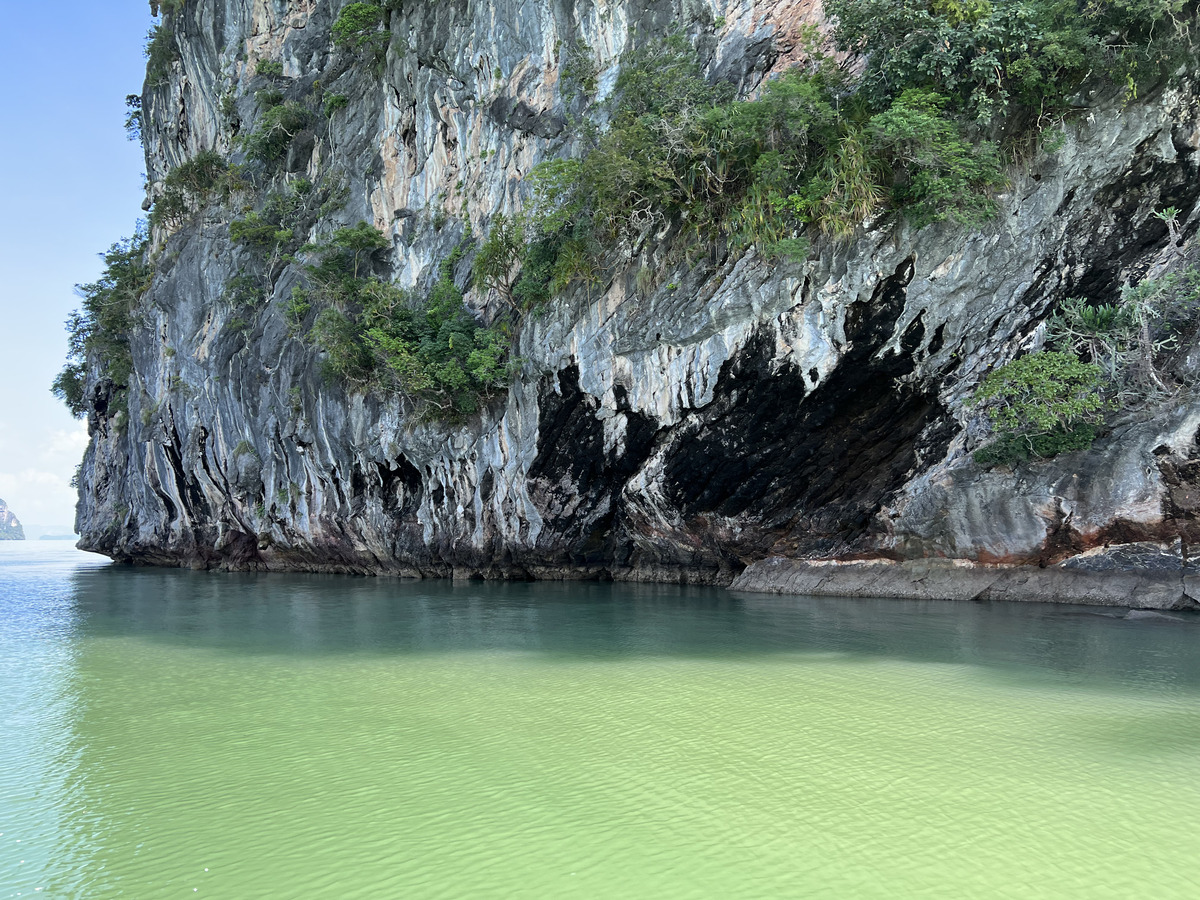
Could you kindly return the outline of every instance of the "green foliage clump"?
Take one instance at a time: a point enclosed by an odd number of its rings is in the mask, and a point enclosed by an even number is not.
[[[285,316],[290,334],[296,335],[302,330],[312,306],[309,297],[308,291],[297,285],[292,291],[287,305],[285,309]]]
[[[371,61],[376,71],[381,70],[391,33],[386,28],[386,12],[383,6],[377,2],[353,2],[342,8],[332,27],[332,34],[335,44]]]
[[[257,279],[244,271],[240,271],[226,283],[222,299],[236,306],[258,307],[265,299],[264,292]]]
[[[338,111],[348,106],[349,101],[346,95],[338,93],[330,93],[325,95],[323,103],[323,110],[326,117],[331,117]]]
[[[592,48],[584,41],[575,41],[566,48],[560,77],[562,84],[561,90],[565,101],[569,103],[578,96],[586,97],[595,94],[598,86],[599,71]]]
[[[989,373],[974,394],[970,404],[984,411],[1001,438],[974,454],[976,461],[982,465],[1010,464],[1033,456],[1046,457],[1070,449],[1082,449],[1090,445],[1096,434],[1095,428],[1108,404],[1104,391],[1102,372],[1098,365],[1082,361],[1073,353],[1066,351],[1040,351],[1023,356]]]
[[[822,52],[822,37],[812,28],[801,34],[806,62],[767,83],[755,99],[738,101],[731,85],[706,81],[694,50],[678,32],[626,54],[612,93],[578,136],[583,151],[575,158],[544,163],[532,173],[533,205],[519,222],[517,245],[508,232],[486,240],[475,279],[518,307],[516,284],[525,282],[525,298],[544,299],[569,280],[566,272],[595,272],[603,249],[621,241],[631,246],[654,230],[692,248],[723,241],[735,248],[753,245],[770,258],[795,258],[808,253],[806,235],[816,232],[844,239],[883,211],[893,210],[918,227],[945,220],[976,225],[995,213],[994,192],[1004,184],[1002,146],[1012,153],[1066,113],[1072,97],[1089,78],[1125,85],[1130,95],[1192,54],[1198,4],[1189,0],[829,0],[836,48],[853,55],[841,63]],[[595,88],[594,63],[585,44],[567,49],[563,64],[563,92],[568,103]]]
[[[142,99],[139,95],[132,94],[127,96],[125,102],[127,111],[124,127],[127,137],[131,141],[140,143],[142,139],[143,118]]]
[[[171,170],[164,179],[162,192],[155,201],[150,217],[150,223],[155,226],[177,226],[201,210],[216,196],[227,196],[239,187],[238,174],[223,156],[215,151],[207,150],[200,153]]]
[[[1096,426],[1089,423],[1081,423],[1069,428],[1060,428],[1047,433],[1005,433],[973,454],[973,458],[977,464],[989,468],[1001,465],[1011,466],[1034,459],[1047,459],[1063,453],[1090,448],[1098,433]]]
[[[968,141],[958,126],[946,114],[947,98],[927,89],[912,88],[905,91],[885,110],[871,118],[869,125],[874,147],[883,153],[891,169],[891,195],[893,201],[915,225],[920,226],[947,217],[966,224],[977,224],[993,215],[996,208],[989,191],[1003,185],[999,150],[993,142],[985,140]]]
[[[140,228],[133,237],[116,243],[104,254],[105,270],[96,282],[76,287],[84,303],[67,319],[68,341],[68,362],[52,384],[52,392],[64,402],[74,416],[83,416],[89,411],[89,399],[86,392],[89,368],[97,371],[100,377],[111,384],[110,405],[126,393],[132,373],[132,358],[128,335],[134,323],[133,318],[138,302],[149,287],[153,272],[146,260],[148,233]]]
[[[974,395],[974,403],[984,408],[994,427],[1011,432],[1026,432],[1043,434],[1095,419],[1105,405],[1102,395],[1102,371],[1096,364],[1083,362],[1075,354],[1063,351],[1043,351],[1025,355],[989,373]]]
[[[355,2],[343,7],[332,27],[332,33],[336,43],[353,47],[358,47],[371,42],[384,22],[384,10],[378,3],[366,2]]]
[[[1180,337],[1194,338],[1198,327],[1197,314],[1200,309],[1200,270],[1193,267],[1122,288],[1117,303],[1090,304],[1080,298],[1069,298],[1047,322],[1048,340],[1098,364],[1104,373],[1110,390],[1123,407],[1147,397],[1166,395],[1175,390],[1174,377],[1159,365],[1164,357],[1180,345]]]
[[[483,328],[465,306],[462,293],[454,283],[449,262],[441,267],[440,277],[426,298],[417,298],[374,275],[377,255],[389,245],[385,237],[365,222],[338,230],[326,241],[307,248],[317,259],[307,270],[312,289],[294,295],[288,317],[299,324],[316,304],[321,308],[307,336],[325,352],[325,372],[358,387],[398,391],[422,402],[427,411],[440,417],[459,418],[474,413],[482,402],[507,384],[509,336],[503,327]]]
[[[1138,82],[1159,78],[1187,52],[1190,26],[1195,24],[1196,9],[1184,0],[899,0],[830,0],[826,9],[836,20],[835,36],[839,49],[859,53],[866,61],[857,91],[879,108],[909,88],[929,89],[950,98],[954,105],[980,125],[988,125],[996,116],[1014,115],[1034,118],[1059,110],[1086,79],[1097,74],[1135,90]]]
[[[285,98],[283,93],[276,88],[268,88],[255,92],[255,99],[260,110],[268,110],[283,104]]]
[[[292,262],[306,235],[314,224],[326,214],[333,200],[333,186],[328,178],[316,186],[306,178],[297,178],[269,193],[259,210],[250,210],[230,223],[230,237],[235,244],[248,249],[265,267],[261,272],[263,280],[260,289],[268,288],[279,272],[281,265]]]
[[[154,25],[147,36],[147,43],[145,49],[147,60],[146,81],[149,86],[158,86],[166,83],[172,66],[180,57],[180,53],[173,30],[164,24]]]
[[[999,437],[975,453],[975,460],[983,465],[1008,464],[1090,446],[1106,409],[1131,409],[1148,400],[1166,398],[1177,392],[1184,377],[1170,370],[1171,356],[1180,346],[1191,346],[1200,330],[1200,269],[1192,267],[1123,288],[1116,303],[1090,303],[1080,298],[1067,298],[1047,321],[1046,340],[1051,349],[1027,355],[987,375],[969,403],[984,410]]]
[[[315,254],[319,263],[308,267],[308,274],[327,295],[342,305],[359,290],[361,280],[373,274],[378,253],[390,246],[387,237],[363,220],[353,226],[340,228],[326,241],[305,246],[302,250]]]
[[[261,59],[256,62],[255,75],[274,78],[283,76],[283,63],[277,60]]]
[[[285,157],[295,136],[310,126],[313,120],[313,113],[300,102],[289,100],[269,107],[262,116],[256,129],[242,139],[243,146],[249,159],[266,164],[275,164]]]
[[[584,130],[585,151],[578,158],[543,162],[530,176],[533,194],[526,213],[517,220],[497,219],[476,263],[476,284],[495,289],[514,308],[535,305],[576,279],[596,278],[603,248],[621,240],[634,243],[647,231],[676,226],[691,247],[724,240],[735,247],[755,246],[770,258],[802,258],[808,251],[805,229],[844,238],[890,205],[921,225],[949,218],[974,223],[992,213],[991,191],[1002,184],[999,153],[993,143],[968,140],[947,98],[929,90],[909,90],[877,110],[851,94],[853,85],[844,69],[818,51],[816,32],[808,34],[811,61],[766,84],[757,99],[738,101],[731,85],[705,81],[695,52],[678,33],[638,49],[624,59],[612,94],[606,102],[608,128]]]
[[[85,416],[88,410],[86,398],[86,363],[82,360],[69,360],[51,383],[51,392],[66,405],[71,414],[77,418]],[[71,316],[66,322],[69,332],[74,330],[76,313]]]
[[[486,238],[473,259],[472,275],[474,284],[479,288],[495,290],[504,302],[518,314],[541,305],[576,279],[591,283],[598,275],[596,261],[600,251],[583,228],[574,232],[564,229],[550,232],[531,224],[527,216],[498,214],[493,219]]]
[[[944,97],[932,92],[911,92],[876,110],[847,94],[853,87],[843,69],[819,52],[813,42],[809,67],[795,68],[767,84],[758,99],[738,102],[729,85],[706,83],[691,49],[676,36],[632,55],[617,79],[610,129],[600,138],[597,149],[582,159],[577,195],[605,231],[627,233],[654,219],[686,221],[698,237],[724,233],[741,245],[756,244],[763,250],[811,225],[826,233],[845,237],[887,205],[913,213],[920,225],[951,216],[975,218],[971,212],[1001,180],[998,154],[988,147],[973,153]]]
[[[311,194],[311,185],[305,180],[301,180],[291,186],[271,193],[260,211],[250,211],[242,218],[233,220],[230,224],[230,236],[235,243],[274,253],[291,244],[295,240],[297,228],[305,218],[307,199]]]
[[[230,223],[230,236],[235,243],[273,250],[277,247],[291,240],[295,236],[292,229],[280,228],[278,224],[268,220],[262,213],[251,211],[242,219],[236,219]]]

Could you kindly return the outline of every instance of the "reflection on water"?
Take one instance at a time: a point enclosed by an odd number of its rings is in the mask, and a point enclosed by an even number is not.
[[[1123,618],[1123,611],[1021,605],[775,598],[705,589],[599,584],[457,584],[318,576],[235,575],[113,568],[81,553],[35,546],[0,549],[0,776],[0,897],[319,897],[782,897],[1197,896],[1200,868],[1180,837],[1200,827],[1200,788],[1193,774],[1200,743],[1200,619],[1184,615]]]
[[[1200,685],[1200,615],[1141,613],[1128,618],[1126,610],[1046,605],[779,597],[675,586],[578,583],[492,584],[300,575],[217,574],[109,567],[83,570],[72,575],[75,619],[89,636],[120,636],[246,653],[438,653],[472,651],[525,651],[602,659],[635,655],[708,656],[819,652],[878,656],[930,663],[957,663],[1010,669],[1017,674],[1036,675],[1041,669],[1078,677],[1079,683],[1144,684],[1155,689]]]

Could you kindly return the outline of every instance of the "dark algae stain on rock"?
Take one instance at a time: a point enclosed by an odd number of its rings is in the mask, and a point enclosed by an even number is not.
[[[701,421],[679,440],[665,468],[670,497],[687,519],[712,513],[725,517],[744,517],[765,534],[759,547],[745,549],[759,557],[775,550],[774,537],[791,553],[827,553],[871,547],[864,541],[876,512],[915,470],[918,439],[940,411],[936,399],[902,382],[913,370],[912,354],[922,341],[923,327],[918,319],[905,331],[895,352],[885,348],[905,304],[905,289],[914,272],[911,261],[904,261],[894,275],[881,282],[871,300],[854,308],[845,328],[849,349],[829,377],[811,390],[796,367],[773,368],[773,335],[756,335],[736,362],[725,364],[712,406],[699,414]]]
[[[571,365],[559,372],[555,378],[544,378],[539,395],[539,433],[536,456],[528,472],[530,495],[549,527],[543,534],[543,547],[561,547],[564,562],[585,567],[609,567],[628,554],[628,544],[622,535],[620,498],[627,481],[646,462],[657,430],[653,419],[628,409],[624,389],[617,385],[614,389],[617,409],[607,423],[599,418],[600,402],[580,390],[578,366]],[[605,432],[616,432],[615,441],[607,442]]]

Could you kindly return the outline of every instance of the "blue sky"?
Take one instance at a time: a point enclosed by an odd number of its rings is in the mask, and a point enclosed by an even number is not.
[[[41,3],[4,3],[5,28],[0,31],[0,134],[0,351],[4,373],[0,378],[0,495],[23,522],[54,527],[73,523],[75,495],[69,484],[86,442],[86,431],[48,391],[64,360],[65,345],[64,319],[79,303],[72,286],[94,280],[102,269],[97,254],[132,231],[141,215],[143,161],[140,146],[127,140],[123,130],[125,95],[140,92],[145,63],[142,49],[151,21],[147,0],[68,0],[48,6]]]

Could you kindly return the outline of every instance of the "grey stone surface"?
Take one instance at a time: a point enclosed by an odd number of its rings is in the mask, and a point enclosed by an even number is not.
[[[1122,283],[1161,271],[1191,248],[1172,244],[1155,210],[1175,204],[1186,241],[1196,233],[1199,183],[1188,123],[1196,118],[1192,80],[1125,105],[1114,97],[1066,124],[1064,144],[1012,171],[996,218],[975,231],[947,223],[918,230],[885,216],[842,244],[817,237],[808,262],[773,265],[756,255],[713,252],[689,263],[670,254],[671,234],[651,232],[615,260],[602,285],[573,289],[524,323],[517,348],[522,367],[508,393],[468,422],[449,426],[421,419],[401,397],[357,394],[322,377],[319,353],[289,333],[283,310],[302,273],[292,264],[265,269],[228,238],[233,210],[217,205],[176,231],[154,234],[158,270],[132,336],[136,372],[127,412],[107,408],[107,386],[92,376],[91,444],[83,463],[78,524],[83,546],[123,560],[153,564],[489,577],[582,577],[726,583],[762,569],[764,559],[951,558],[974,564],[1051,565],[1108,544],[1194,542],[1200,401],[1186,394],[1117,427],[1091,450],[1011,471],[982,472],[969,458],[981,429],[963,402],[985,372],[1039,341],[1038,322],[1067,295],[1112,298]],[[520,208],[530,168],[571,149],[560,82],[567,46],[592,47],[601,92],[611,89],[619,56],[631,41],[681,22],[711,67],[748,90],[791,61],[788,28],[812,15],[813,3],[700,2],[405,4],[396,16],[382,76],[332,46],[328,31],[341,3],[203,0],[173,20],[182,53],[165,85],[146,88],[146,145],[152,195],[170,167],[209,147],[242,159],[236,135],[254,119],[259,59],[283,62],[282,91],[298,97],[314,83],[349,98],[281,177],[343,185],[347,202],[306,237],[366,219],[391,237],[390,271],[402,286],[426,285],[469,226],[479,236],[493,215]],[[230,301],[226,284],[242,270],[266,280],[268,299],[251,310]],[[1059,572],[1055,584],[1021,583],[1074,598],[1094,590],[1086,572]],[[955,596],[1026,589],[984,567]],[[498,313],[499,299],[471,291],[467,301],[484,320]],[[656,275],[649,288],[635,276],[645,267]]]
[[[1194,584],[1178,572],[1132,569],[1100,573],[1062,567],[1010,566],[990,566],[942,560],[870,561],[816,561],[770,558],[752,564],[734,579],[730,589],[744,592],[847,597],[893,597],[901,599],[979,601],[1052,602],[1159,610],[1200,608]]]

